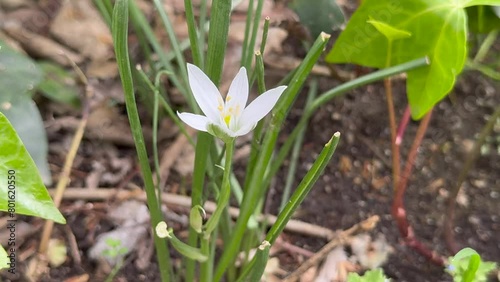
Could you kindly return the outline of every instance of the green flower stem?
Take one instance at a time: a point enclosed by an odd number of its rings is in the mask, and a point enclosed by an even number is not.
[[[213,257],[210,252],[211,251],[210,238],[205,236],[202,236],[201,241],[201,249],[202,253],[208,257],[207,261],[200,264],[200,268],[199,281],[202,282],[210,282],[212,281],[213,271]],[[186,272],[186,281],[195,281],[194,279],[190,280],[187,280],[194,276],[194,273],[188,274],[190,273]]]
[[[321,175],[323,173],[324,169],[332,157],[338,144],[340,137],[340,133],[336,132],[325,146],[320,154],[315,161],[313,165],[296,189],[288,203],[283,210],[278,216],[276,221],[266,236],[266,240],[273,244],[288,222],[295,211],[310,191],[313,185]]]
[[[195,150],[195,160],[193,174],[193,179],[191,195],[191,202],[192,200],[191,208],[192,208],[198,205],[203,207],[203,191],[208,164],[208,156],[213,144],[213,137],[209,134],[205,132],[198,132]],[[186,273],[186,281],[194,281],[195,265],[195,261],[188,258],[185,259]],[[189,227],[188,244],[192,246],[198,246],[198,234],[194,229]],[[207,265],[212,262],[210,260],[201,264],[204,268],[203,264]]]
[[[301,151],[305,133],[306,131],[306,127],[302,127],[295,140],[293,148],[286,180],[284,189],[279,210],[282,211],[289,199],[290,194],[293,183],[295,179],[296,172],[300,151]],[[316,96],[318,89],[318,84],[317,79],[313,79],[310,84],[310,87],[307,99],[305,109],[311,104],[313,100]]]
[[[285,91],[274,109],[268,131],[264,139],[262,150],[258,157],[255,170],[249,185],[244,196],[240,211],[240,215],[237,220],[236,224],[230,244],[223,254],[216,268],[214,276],[214,281],[221,281],[222,277],[231,263],[235,258],[238,252],[241,241],[245,232],[248,221],[259,201],[266,192],[267,187],[261,186],[264,174],[270,162],[281,126],[285,118],[289,108],[292,104],[315,63],[319,58],[327,43],[329,35],[325,34],[321,34],[300,66],[292,80],[292,82]]]
[[[126,107],[137,152],[144,180],[148,206],[151,214],[151,224],[153,231],[157,224],[162,221],[162,213],[156,197],[155,189],[144,140],[142,133],[142,129],[136,105],[134,94],[133,83],[127,45],[128,35],[128,0],[116,0],[112,21],[112,32],[116,56],[125,96]],[[170,281],[170,276],[169,271],[171,267],[170,259],[166,241],[161,239],[157,236],[153,236],[156,249],[157,257],[162,281]]]
[[[225,209],[229,202],[231,192],[230,183],[230,178],[232,166],[232,160],[234,152],[234,147],[235,139],[230,139],[226,144],[226,148],[224,168],[223,178],[216,209],[205,225],[205,231],[208,236],[214,231],[218,224],[223,211]],[[218,279],[215,280],[218,281]]]
[[[184,0],[186,15],[187,26],[188,26],[189,41],[191,45],[191,51],[193,58],[194,64],[202,68],[203,61],[202,60],[202,50],[199,44],[198,40],[198,36],[194,17],[192,1],[190,0]],[[203,29],[202,25],[199,26]],[[206,2],[205,0],[201,2]]]
[[[314,100],[310,107],[306,108],[306,109],[298,123],[281,148],[276,159],[274,160],[270,170],[266,177],[265,184],[270,183],[271,179],[276,173],[290,151],[294,141],[303,127],[307,125],[309,119],[319,107],[328,102],[332,99],[354,89],[391,76],[425,66],[429,64],[428,58],[421,58],[412,61],[388,68],[377,71],[350,81],[332,89],[324,93]]]

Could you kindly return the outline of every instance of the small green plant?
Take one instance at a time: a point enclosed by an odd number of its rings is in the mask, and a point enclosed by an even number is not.
[[[479,254],[474,250],[470,248],[465,248],[460,251],[453,257],[449,258],[449,264],[446,268],[446,272],[453,276],[454,282],[480,282],[487,281],[487,275],[496,268],[496,263],[492,262],[483,262]]]
[[[107,258],[111,261],[115,262],[114,266],[112,270],[108,276],[105,281],[107,282],[111,282],[118,272],[123,265],[124,255],[128,252],[128,248],[122,246],[121,241],[116,239],[110,238],[106,238],[105,242],[109,248],[103,250],[102,255]]]
[[[348,282],[386,282],[390,280],[385,277],[385,276],[382,269],[375,269],[367,271],[361,276],[357,273],[352,272],[348,274],[347,281]]]

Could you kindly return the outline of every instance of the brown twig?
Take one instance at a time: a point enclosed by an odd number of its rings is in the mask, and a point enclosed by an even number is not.
[[[85,85],[85,94],[82,112],[82,118],[78,128],[74,136],[58,182],[56,188],[56,192],[54,195],[54,203],[56,207],[59,207],[61,201],[66,187],[70,179],[71,168],[82,139],[88,119],[90,110],[90,107],[88,102],[93,93],[93,91],[86,78],[77,65],[68,57],[68,58],[78,75],[82,84]],[[43,229],[39,248],[39,252],[43,255],[46,254],[49,240],[54,226],[54,222],[50,220],[47,220]]]
[[[450,195],[448,199],[448,204],[446,212],[446,218],[444,228],[445,228],[444,233],[446,243],[449,250],[452,254],[458,253],[459,248],[455,240],[453,230],[453,225],[455,214],[456,199],[461,187],[479,154],[480,150],[486,139],[491,133],[494,127],[496,121],[500,116],[500,106],[497,106],[493,115],[489,119],[485,126],[482,129],[472,149],[468,155],[461,170],[455,185],[450,191]]]
[[[418,149],[422,141],[431,119],[432,111],[431,111],[425,115],[420,124],[411,148],[407,158],[404,171],[398,184],[393,202],[392,213],[397,223],[400,233],[406,244],[433,262],[441,266],[444,265],[444,259],[442,256],[431,250],[421,243],[416,237],[413,229],[407,219],[406,212],[404,205],[404,195],[408,182],[410,176],[412,172]]]
[[[111,188],[94,188],[90,194],[88,188],[67,188],[64,194],[64,199],[69,200],[87,200],[104,201],[113,198],[119,200],[134,199],[142,201],[146,200],[145,192],[139,188],[134,190],[122,190]],[[297,220],[290,220],[285,228],[285,230],[299,234],[321,238],[328,240],[336,236],[335,232],[327,228]],[[191,197],[174,194],[164,193],[162,196],[162,202],[171,208],[175,206],[186,208],[191,208]],[[265,220],[269,224],[274,224],[278,218],[273,215],[261,215],[256,219],[260,222]],[[210,201],[206,201],[204,207],[205,211],[208,213],[213,213],[216,207],[216,203]],[[229,213],[232,218],[237,218],[239,215],[239,209],[234,207],[229,207]],[[55,189],[48,189],[51,194],[55,193]]]
[[[344,244],[348,241],[350,237],[358,233],[372,230],[377,224],[379,220],[379,217],[375,215],[357,224],[346,230],[338,232],[335,238],[334,238],[314,255],[311,257],[292,273],[283,280],[283,282],[291,282],[295,281],[305,272],[311,267],[318,264],[329,254],[331,250],[340,245]]]

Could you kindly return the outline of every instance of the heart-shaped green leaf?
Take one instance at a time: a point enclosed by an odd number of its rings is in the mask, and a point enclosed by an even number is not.
[[[327,61],[338,63],[354,63],[371,67],[380,68],[388,67],[387,60],[392,66],[425,56],[429,56],[430,66],[412,71],[408,73],[407,94],[413,118],[418,119],[427,113],[432,107],[449,93],[453,86],[457,75],[462,71],[466,56],[466,19],[465,7],[477,5],[490,5],[499,4],[500,0],[408,0],[402,1],[380,0],[365,0],[352,17],[331,51],[327,57]],[[392,43],[392,51],[388,55],[388,40],[369,23],[370,17],[376,21],[385,23],[391,27],[411,33],[412,37],[397,40]]]
[[[13,212],[8,208],[15,208],[15,212],[10,215],[22,214],[40,217],[61,223],[65,223],[65,219],[55,206],[42,181],[34,162],[14,129],[6,117],[0,112],[0,179],[8,185],[0,185],[0,195],[4,195],[4,199],[0,199],[0,211],[4,211]]]
[[[39,173],[44,183],[48,185],[52,183],[51,175],[47,161],[48,146],[45,128],[41,116],[37,107],[30,97],[21,95],[20,95],[9,102],[3,102],[0,98],[0,110],[9,120],[19,136],[35,163]]]
[[[411,37],[411,33],[407,31],[398,29],[387,24],[386,23],[375,20],[371,17],[368,18],[370,18],[367,22],[371,24],[390,41],[393,41],[398,39],[402,39],[406,38]]]

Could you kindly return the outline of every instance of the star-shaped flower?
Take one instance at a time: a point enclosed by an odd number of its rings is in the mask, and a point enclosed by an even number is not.
[[[237,74],[231,84],[227,95],[225,101],[215,85],[212,82],[199,68],[191,64],[187,64],[189,83],[195,99],[205,116],[188,113],[177,113],[180,119],[187,124],[197,130],[208,132],[221,138],[217,132],[222,133],[228,137],[233,138],[244,135],[251,131],[261,119],[271,111],[287,86],[280,86],[267,91],[259,96],[246,107],[249,91],[249,84],[246,70],[243,66]]]

